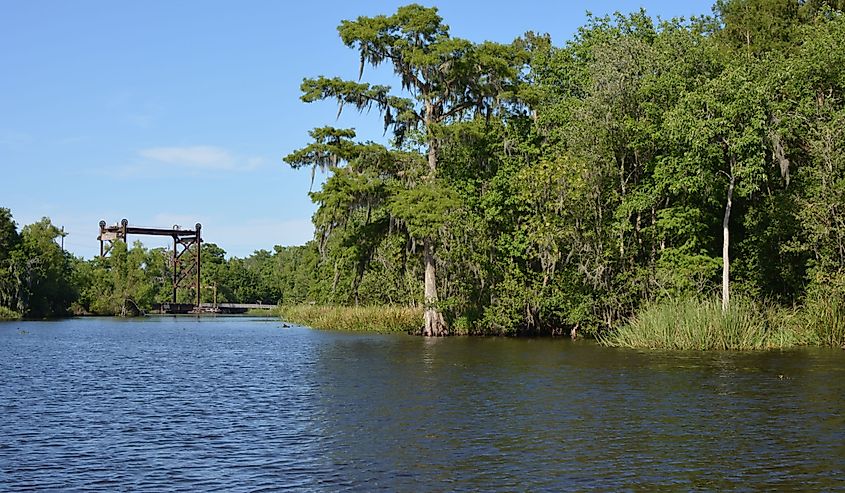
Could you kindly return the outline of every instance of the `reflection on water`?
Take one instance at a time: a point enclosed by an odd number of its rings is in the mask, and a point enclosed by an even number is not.
[[[318,332],[261,319],[221,318],[80,319],[57,322],[0,323],[0,490],[47,489],[141,490],[186,489],[241,491],[289,489],[305,491],[549,491],[686,490],[818,491],[845,490],[845,350],[813,350],[761,353],[664,353],[601,348],[589,342],[543,339],[456,338],[429,340],[414,337]]]

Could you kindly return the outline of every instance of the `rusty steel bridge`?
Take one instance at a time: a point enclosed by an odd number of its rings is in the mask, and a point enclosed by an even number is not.
[[[108,225],[103,219],[99,223],[99,234],[97,238],[100,243],[100,257],[104,258],[110,254],[117,240],[128,244],[128,235],[138,235],[172,237],[173,247],[168,263],[170,268],[171,302],[154,304],[154,313],[244,313],[251,309],[272,309],[276,305],[240,303],[216,303],[216,284],[214,288],[214,303],[205,303],[201,301],[202,286],[201,282],[202,250],[201,223],[196,223],[194,229],[183,229],[178,224],[170,228],[138,227],[130,225],[128,220],[124,218],[118,224]],[[179,289],[186,290],[195,289],[195,303],[177,303]]]

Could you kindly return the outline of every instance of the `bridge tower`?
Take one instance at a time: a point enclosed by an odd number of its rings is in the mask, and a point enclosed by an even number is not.
[[[170,265],[172,269],[172,303],[177,303],[177,292],[180,287],[189,287],[193,283],[195,288],[196,296],[196,307],[200,307],[201,299],[201,223],[196,223],[194,230],[184,229],[175,224],[171,229],[130,226],[128,220],[124,218],[119,224],[109,225],[102,219],[99,223],[100,232],[97,238],[100,243],[100,257],[105,257],[110,253],[115,241],[119,240],[127,243],[128,234],[171,237],[173,241],[173,248],[170,258]],[[189,251],[195,251],[194,260],[186,263],[182,258]]]

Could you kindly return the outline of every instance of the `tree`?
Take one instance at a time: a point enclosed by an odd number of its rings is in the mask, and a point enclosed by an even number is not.
[[[724,24],[718,35],[722,42],[732,49],[749,55],[757,55],[770,51],[785,51],[796,46],[793,37],[798,25],[798,18],[800,2],[795,0],[718,0],[713,8]]]
[[[352,105],[360,111],[375,107],[382,113],[386,130],[392,129],[397,147],[418,140],[426,155],[427,170],[404,193],[398,194],[393,212],[402,215],[399,219],[408,224],[424,223],[425,227],[418,228],[412,234],[423,235],[417,238],[423,244],[425,309],[423,335],[440,336],[448,333],[447,323],[438,307],[436,234],[426,217],[433,206],[441,208],[449,202],[448,194],[444,197],[443,188],[436,185],[439,153],[446,125],[476,114],[491,115],[502,97],[507,93],[517,75],[517,58],[512,47],[491,43],[474,44],[466,40],[451,37],[436,8],[427,8],[414,4],[399,8],[393,16],[360,17],[354,21],[344,20],[338,28],[341,39],[348,47],[357,49],[360,57],[359,81],[367,64],[376,67],[388,61],[408,97],[391,95],[390,87],[323,77],[304,80],[302,101],[309,102],[327,99],[336,99],[340,110],[346,105]]]
[[[12,273],[18,284],[18,308],[25,316],[38,318],[55,316],[64,314],[72,301],[76,298],[76,289],[71,283],[71,270],[70,255],[62,251],[55,240],[63,233],[46,217],[35,223],[25,226],[21,233],[21,245],[12,254]]]
[[[727,68],[717,77],[708,82],[696,91],[689,93],[672,113],[669,125],[670,133],[683,149],[679,156],[686,173],[705,177],[706,182],[723,185],[724,209],[722,221],[722,307],[725,312],[728,308],[730,297],[730,227],[735,195],[746,199],[759,190],[766,177],[769,115],[764,94],[749,72],[747,67],[735,65]]]
[[[19,309],[18,304],[19,284],[13,276],[12,265],[11,261],[13,252],[18,249],[21,240],[10,210],[6,208],[0,208],[0,307],[4,307],[16,311]]]

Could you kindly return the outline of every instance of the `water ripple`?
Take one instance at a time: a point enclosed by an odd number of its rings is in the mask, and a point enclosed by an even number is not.
[[[824,491],[845,490],[845,365],[842,351],[809,350],[783,353],[660,353],[603,349],[592,344],[553,340],[453,339],[427,341],[419,338],[318,332],[242,318],[161,318],[140,320],[82,319],[64,321],[0,324],[0,491],[625,491],[691,491],[732,490]],[[27,324],[25,337],[16,329]]]

